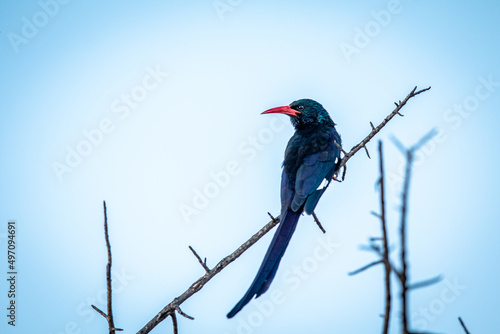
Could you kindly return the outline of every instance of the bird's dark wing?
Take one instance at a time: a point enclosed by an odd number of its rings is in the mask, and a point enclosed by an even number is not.
[[[301,164],[297,171],[295,182],[294,195],[291,204],[291,208],[295,211],[305,204],[304,210],[309,214],[312,213],[319,199],[328,185],[332,178],[334,173],[337,160],[339,157],[339,149],[335,146],[329,143],[324,150],[307,156],[303,159]]]

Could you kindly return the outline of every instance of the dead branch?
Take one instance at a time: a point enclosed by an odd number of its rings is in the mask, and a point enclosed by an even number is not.
[[[379,141],[379,159],[380,181],[380,211],[381,209],[380,217],[382,233],[383,249],[382,258],[384,263],[385,275],[385,296],[386,296],[384,317],[383,334],[388,334],[389,330],[390,317],[391,307],[391,291],[390,278],[392,266],[390,262],[389,255],[389,239],[387,231],[386,215],[385,208],[385,179],[383,159],[383,148],[382,143],[383,142]]]
[[[106,314],[94,305],[91,305],[95,310],[107,320],[108,324],[109,334],[115,334],[116,331],[121,331],[124,329],[115,328],[113,315],[112,308],[112,294],[111,273],[112,259],[110,242],[109,241],[108,227],[107,220],[107,212],[106,203],[107,202],[103,201],[104,219],[104,227],[106,246],[107,247],[108,261],[106,268],[107,294],[107,314]]]
[[[406,156],[406,164],[403,187],[400,231],[401,249],[400,258],[402,269],[399,275],[401,287],[402,315],[403,334],[409,334],[408,315],[408,266],[406,254],[407,245],[406,238],[406,233],[409,189],[410,183],[413,160],[413,152],[408,149]]]
[[[389,241],[386,222],[385,197],[385,180],[383,158],[382,142],[379,141],[378,149],[379,153],[379,166],[380,176],[378,181],[380,192],[380,214],[372,211],[371,214],[378,218],[381,223],[382,237],[373,237],[369,238],[369,245],[362,247],[364,249],[375,252],[380,258],[380,259],[349,273],[349,275],[355,275],[379,264],[383,264],[385,273],[384,282],[385,280],[385,311],[383,315],[384,321],[382,333],[387,334],[389,330],[391,306],[391,286],[390,284],[391,272],[393,268],[389,258]],[[383,242],[381,247],[379,242]]]
[[[470,334],[470,333],[467,328],[465,324],[461,318],[462,317],[458,317],[458,319],[460,323],[466,334]]]
[[[353,276],[358,274],[376,265],[384,263],[383,260],[377,260],[362,267],[358,269],[348,273],[348,275]]]
[[[374,127],[372,122],[370,122],[372,130],[361,142],[356,145],[346,154],[344,156],[338,164],[337,171],[346,166],[347,161],[362,148],[365,147],[366,149],[366,144],[392,119],[396,115],[404,116],[399,112],[409,100],[415,96],[420,94],[426,91],[430,90],[430,86],[427,88],[417,91],[417,86],[415,86],[413,90],[407,95],[403,101],[399,101],[399,103],[395,103],[396,107],[377,127]],[[343,181],[345,178],[345,172],[342,179]],[[345,152],[344,150],[341,151]]]
[[[189,247],[189,248],[202,266],[205,270],[208,273],[210,270],[206,264],[206,257],[204,262],[194,249],[190,246]]]
[[[162,321],[169,316],[172,316],[176,311],[183,315],[185,314],[180,310],[179,305],[180,305],[198,291],[211,279],[228,265],[235,260],[275,226],[279,223],[280,217],[275,217],[277,218],[272,217],[272,220],[237,249],[232,253],[224,258],[212,269],[207,272],[190,286],[187,290],[167,305],[152,319],[140,330],[136,333],[141,334],[148,333]]]
[[[441,281],[442,280],[442,276],[440,275],[437,276],[420,282],[410,284],[408,287],[409,290],[412,290],[427,287],[431,285],[433,285]]]
[[[167,305],[136,334],[143,334],[148,333],[162,321],[168,317],[174,315],[176,311],[180,311],[179,305],[196,293],[211,279],[242,254],[275,226],[279,223],[280,217],[274,218],[270,213],[271,220],[266,225],[232,253],[221,260],[213,269],[209,269],[205,274],[196,281],[183,293]],[[393,118],[396,114],[403,115],[398,111],[413,97],[432,88],[430,87],[416,92],[416,86],[406,97],[403,101],[399,103],[395,109],[375,128],[372,127],[372,131],[360,143],[355,146],[347,153],[340,147],[345,156],[339,162],[337,168],[337,173],[343,166],[344,170],[342,179],[345,179],[346,167],[347,161],[359,151],[364,146],[366,150],[366,144]]]
[[[407,225],[408,203],[409,191],[414,155],[416,151],[417,151],[431,139],[436,134],[436,130],[434,129],[424,136],[415,144],[408,149],[395,138],[392,139],[396,146],[406,158],[406,164],[401,197],[402,201],[400,229],[401,250],[400,255],[401,269],[396,271],[401,287],[402,315],[402,320],[403,334],[410,334],[409,328],[408,313],[409,308],[408,301],[408,293],[412,287],[408,282],[409,280],[407,256],[407,238],[406,229]],[[426,281],[426,285],[435,284],[438,280],[435,278],[430,280]]]
[[[320,229],[325,235],[326,231],[319,220],[316,214],[314,212],[312,213],[314,220]]]

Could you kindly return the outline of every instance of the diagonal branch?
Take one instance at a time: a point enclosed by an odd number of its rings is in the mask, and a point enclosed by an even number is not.
[[[407,287],[409,288],[407,289],[412,290],[430,286],[439,282],[442,280],[442,276],[440,275],[437,276],[420,282],[413,283]]]
[[[189,248],[192,252],[194,255],[198,260],[201,265],[205,270],[207,273],[211,271],[210,270],[206,264],[206,257],[204,262],[194,249],[190,246],[189,247]]]
[[[349,276],[353,276],[358,274],[376,265],[384,263],[384,261],[382,260],[377,260],[358,269],[348,273]]]
[[[326,231],[319,220],[316,214],[314,212],[312,213],[314,220],[320,229],[325,235]]]
[[[470,334],[470,333],[467,328],[465,324],[461,318],[462,317],[458,317],[458,319],[460,323],[466,334]]]
[[[263,236],[279,223],[279,215],[268,223],[237,249],[232,253],[224,258],[212,269],[206,273],[196,281],[183,293],[167,305],[152,319],[140,330],[136,334],[143,334],[148,333],[162,321],[169,316],[172,316],[182,303],[198,291],[202,289],[202,287],[229,264],[235,260],[254,244]]]
[[[398,115],[403,116],[400,111],[406,104],[411,98],[424,92],[430,90],[430,87],[417,91],[417,85],[407,96],[406,96],[404,100],[396,104],[396,108],[376,127],[373,126],[373,123],[371,123],[372,130],[360,143],[356,145],[346,154],[344,156],[338,164],[337,171],[344,167],[349,159],[361,149],[366,146],[367,143],[388,123],[394,116]]]
[[[267,224],[232,253],[224,258],[212,269],[208,271],[196,281],[184,292],[167,305],[152,319],[141,329],[136,334],[143,334],[148,333],[161,322],[169,316],[173,316],[183,302],[200,290],[210,280],[228,265],[235,260],[275,226],[280,222],[280,216],[274,218],[270,213],[271,221]],[[371,140],[396,114],[401,115],[400,111],[407,102],[413,97],[430,89],[430,87],[418,91],[416,86],[406,97],[403,101],[399,103],[395,109],[376,127],[372,127],[372,131],[360,143],[355,146],[347,153],[342,149],[344,156],[339,162],[337,168],[337,173],[343,166],[344,170],[342,179],[345,179],[346,165],[347,161],[353,156]]]

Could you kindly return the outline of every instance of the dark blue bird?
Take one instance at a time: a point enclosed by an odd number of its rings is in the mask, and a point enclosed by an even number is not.
[[[261,114],[280,113],[290,116],[295,132],[289,141],[285,153],[281,184],[281,220],[257,274],[248,291],[227,315],[228,319],[237,314],[254,296],[258,297],[267,291],[276,274],[280,262],[296,227],[299,217],[304,211],[308,214],[312,214],[319,200],[334,176],[340,156],[340,151],[336,144],[341,145],[341,138],[335,128],[335,124],[321,104],[311,99],[301,99],[286,106],[269,109]]]

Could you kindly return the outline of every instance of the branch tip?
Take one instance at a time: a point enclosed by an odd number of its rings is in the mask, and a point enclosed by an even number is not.
[[[201,258],[194,249],[190,246],[188,246],[189,248],[197,259],[206,272],[209,273],[210,271],[210,270],[206,264],[206,257],[204,261]]]
[[[320,229],[325,235],[326,231],[323,227],[321,223],[315,213],[314,211],[312,214],[312,215],[314,219],[314,220]]]
[[[461,317],[458,317],[458,319],[460,323],[466,334],[470,334],[470,333],[467,328]]]
[[[363,146],[367,155],[370,160],[371,158],[369,152],[366,146],[364,144]]]
[[[358,269],[348,273],[349,276],[353,276],[362,272],[376,265],[383,263],[383,260],[378,260],[364,266]]]
[[[176,304],[175,309],[178,313],[186,318],[191,319],[189,320],[194,320],[195,318],[191,316],[188,315],[182,311],[178,305],[177,306]]]

